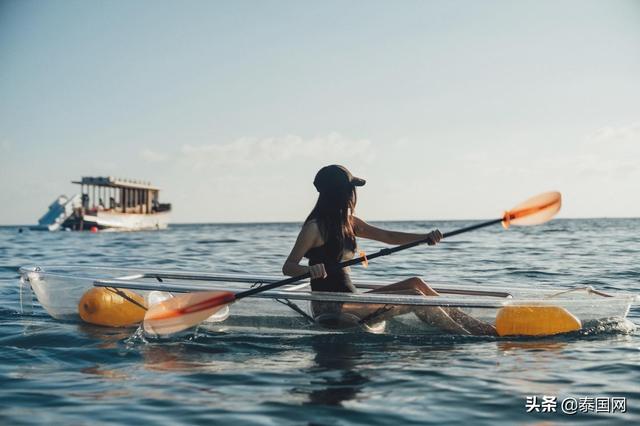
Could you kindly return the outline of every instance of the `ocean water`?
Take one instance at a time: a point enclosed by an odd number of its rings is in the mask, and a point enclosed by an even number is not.
[[[19,232],[17,227],[0,227],[0,424],[253,424],[368,425],[409,424],[510,424],[585,422],[604,424],[640,423],[640,335],[633,328],[613,329],[594,334],[527,339],[466,338],[443,335],[403,337],[352,333],[322,335],[207,332],[161,341],[137,339],[133,329],[110,329],[51,319],[37,303],[30,311],[21,311],[17,268],[22,265],[86,264],[277,275],[296,237],[299,224],[175,225],[166,231],[130,233]],[[499,226],[461,235],[434,247],[419,247],[372,261],[368,269],[353,268],[355,277],[397,279],[418,275],[428,280],[466,283],[481,288],[483,284],[524,285],[535,287],[589,285],[604,291],[640,292],[640,219],[597,219],[589,220],[557,220],[538,227],[502,230]],[[379,225],[396,230],[423,232],[437,227],[446,232],[472,223],[464,222],[387,222]],[[588,408],[596,399],[623,398],[627,412],[604,413]],[[557,397],[556,412],[527,412],[527,397]],[[571,416],[561,412],[561,401],[575,397],[587,410]],[[627,319],[640,325],[640,310],[633,306]],[[374,252],[381,244],[361,241],[366,252]]]

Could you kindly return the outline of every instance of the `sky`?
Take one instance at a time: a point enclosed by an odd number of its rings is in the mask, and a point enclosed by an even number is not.
[[[74,1],[0,0],[0,224],[34,224],[58,195],[78,192],[70,182],[84,176],[112,176],[146,180],[162,188],[160,201],[173,203],[173,222],[248,222],[303,221],[315,202],[314,175],[323,164],[342,164],[368,181],[360,190],[356,214],[366,220],[492,219],[528,197],[551,189],[563,192],[563,217],[639,217],[640,205],[640,2],[636,1],[279,1]]]

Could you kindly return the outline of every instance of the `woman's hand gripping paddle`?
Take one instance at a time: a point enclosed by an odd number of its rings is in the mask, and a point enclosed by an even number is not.
[[[145,314],[143,325],[147,333],[163,336],[168,336],[193,327],[197,325],[226,305],[246,297],[275,288],[294,283],[310,277],[309,273],[300,275],[238,293],[222,291],[197,292],[178,296],[152,306]],[[548,192],[529,199],[506,212],[501,218],[442,234],[445,238],[500,223],[506,228],[512,225],[520,225],[524,226],[541,224],[547,222],[561,209],[561,194],[557,192]],[[352,259],[338,264],[337,269],[347,267],[413,247],[429,242],[429,238],[420,240],[399,246],[383,249],[373,254]]]

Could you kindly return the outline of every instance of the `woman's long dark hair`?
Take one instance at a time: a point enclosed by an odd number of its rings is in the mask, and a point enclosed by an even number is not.
[[[340,261],[344,250],[355,251],[356,247],[356,243],[353,219],[353,215],[357,201],[357,196],[355,187],[351,185],[346,185],[343,187],[335,187],[328,191],[320,192],[317,203],[305,221],[315,220],[318,226],[325,243],[326,252],[329,257],[335,257],[337,263]]]

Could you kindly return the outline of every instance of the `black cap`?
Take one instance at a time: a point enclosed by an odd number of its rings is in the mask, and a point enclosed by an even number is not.
[[[356,186],[363,186],[366,182],[365,180],[354,176],[343,166],[339,165],[328,165],[319,170],[315,177],[313,184],[319,192],[324,192],[336,188],[343,187],[347,185]]]

